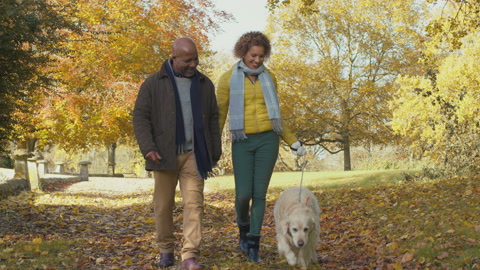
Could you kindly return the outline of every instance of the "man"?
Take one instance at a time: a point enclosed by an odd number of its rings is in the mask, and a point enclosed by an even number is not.
[[[197,261],[202,237],[202,222],[204,207],[204,181],[221,156],[221,143],[218,120],[218,109],[216,101],[214,86],[211,80],[196,69],[199,62],[197,48],[193,40],[187,37],[181,37],[174,41],[171,58],[165,61],[159,71],[149,76],[143,83],[140,88],[133,113],[133,123],[135,135],[141,151],[146,160],[146,170],[154,172],[154,206],[157,241],[160,251],[159,267],[164,268],[174,265],[173,209],[175,202],[175,190],[178,182],[180,186],[183,206],[183,246],[181,252],[181,269],[204,269],[204,265]]]

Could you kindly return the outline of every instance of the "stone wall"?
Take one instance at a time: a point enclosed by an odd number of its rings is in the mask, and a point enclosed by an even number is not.
[[[54,172],[50,173],[48,171],[45,160],[29,155],[21,154],[17,153],[14,157],[15,161],[15,168],[11,170],[2,169],[0,177],[0,199],[2,199],[12,195],[17,195],[23,191],[31,191],[35,192],[44,190],[47,185],[59,183],[68,183],[80,181],[88,181],[89,177],[88,168],[92,162],[88,161],[82,161],[78,162],[79,172],[78,174],[64,174],[63,163],[58,163]]]

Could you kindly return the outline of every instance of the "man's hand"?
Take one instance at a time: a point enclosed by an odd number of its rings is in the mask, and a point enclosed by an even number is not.
[[[159,153],[155,151],[151,151],[146,154],[145,158],[154,162],[157,164],[160,164],[160,160],[162,160],[162,158],[159,154]]]

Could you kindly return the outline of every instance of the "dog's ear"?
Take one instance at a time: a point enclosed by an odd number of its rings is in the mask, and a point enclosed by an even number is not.
[[[312,224],[312,228],[314,232],[315,230],[315,234],[319,234],[320,232],[320,227],[318,219],[317,221],[313,216],[311,220]]]
[[[280,231],[283,235],[288,236],[289,234],[290,236],[289,229],[290,224],[288,220],[285,220],[281,222]]]

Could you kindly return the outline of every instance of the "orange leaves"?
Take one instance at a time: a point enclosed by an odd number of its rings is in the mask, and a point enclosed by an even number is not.
[[[34,127],[34,131],[19,127],[20,131],[26,135],[41,138],[40,144],[54,143],[69,151],[107,145],[113,142],[126,143],[133,141],[133,131],[131,121],[131,113],[139,86],[146,76],[158,70],[161,62],[169,57],[173,40],[180,36],[188,35],[198,40],[207,42],[209,33],[217,31],[219,26],[216,20],[227,20],[231,17],[222,11],[218,11],[210,1],[202,1],[201,5],[192,1],[183,1],[166,0],[162,1],[118,0],[99,1],[95,0],[81,0],[77,1],[55,0],[59,6],[65,6],[65,17],[82,28],[82,32],[64,31],[69,37],[65,43],[55,45],[68,51],[68,55],[59,54],[54,56],[58,61],[55,66],[48,67],[58,81],[51,93],[34,99],[39,105],[35,113],[19,118]],[[197,45],[203,49],[208,45],[202,43]]]

